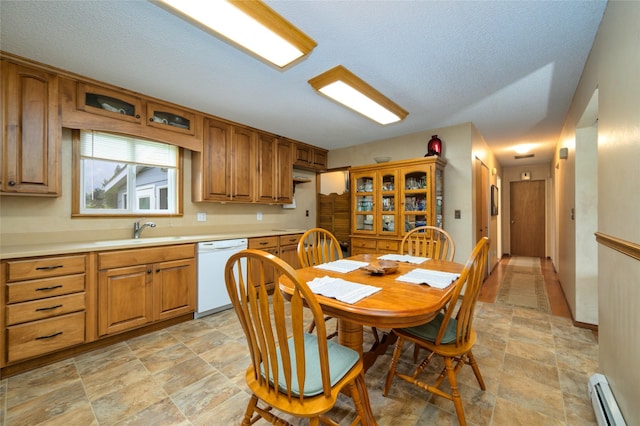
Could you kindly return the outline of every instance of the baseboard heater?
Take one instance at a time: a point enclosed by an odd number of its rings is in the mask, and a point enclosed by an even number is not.
[[[592,403],[598,426],[627,426],[605,376],[597,373],[591,376],[589,380],[588,389],[589,397]]]

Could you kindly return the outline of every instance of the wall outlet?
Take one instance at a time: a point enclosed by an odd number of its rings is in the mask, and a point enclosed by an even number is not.
[[[202,222],[207,220],[206,217],[206,213],[202,212],[198,212],[196,216],[197,221],[198,221]]]
[[[460,219],[461,217],[461,211],[459,210],[454,210],[454,218],[456,219]]]
[[[257,221],[262,221],[263,215],[262,216],[262,211],[258,211],[257,214]]]

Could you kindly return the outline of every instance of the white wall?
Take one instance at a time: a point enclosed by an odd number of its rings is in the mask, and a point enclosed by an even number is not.
[[[627,241],[631,247],[640,247],[640,180],[637,175],[640,162],[640,33],[640,2],[609,1],[591,52],[567,116],[558,148],[569,147],[569,157],[580,155],[571,148],[576,146],[576,131],[594,93],[598,89],[597,164],[597,229],[600,233]],[[627,424],[640,424],[640,372],[637,361],[640,350],[640,317],[638,313],[640,265],[637,259],[600,244],[597,251],[598,263],[598,277],[599,369],[607,378]],[[556,152],[555,162],[561,165],[556,174],[559,200],[575,198],[575,191],[581,191],[580,186],[563,183],[571,181],[571,174],[562,171],[563,160],[559,160]],[[565,257],[578,255],[575,251],[558,258],[558,267],[563,271]],[[563,218],[559,217],[559,245],[563,238]]]

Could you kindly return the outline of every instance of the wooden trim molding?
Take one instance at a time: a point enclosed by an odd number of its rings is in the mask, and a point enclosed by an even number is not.
[[[635,259],[640,261],[640,244],[635,243],[628,241],[609,235],[598,232],[595,233],[597,242],[614,250],[618,251]]]

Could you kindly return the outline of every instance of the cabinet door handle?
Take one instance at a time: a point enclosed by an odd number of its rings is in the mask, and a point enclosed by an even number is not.
[[[140,119],[140,115],[138,114],[136,114],[135,117],[136,119]]]
[[[45,287],[37,288],[34,290],[39,291],[44,291],[51,290],[64,287],[62,286],[64,285],[53,285],[55,286]]]
[[[35,340],[48,339],[53,338],[59,335],[61,335],[64,333],[61,331],[54,333],[50,335],[44,336],[40,336],[35,338]]]
[[[36,270],[52,270],[65,267],[63,266],[65,265],[51,265],[53,266],[37,267],[36,266]]]
[[[151,268],[147,270],[147,273],[150,274],[152,273],[152,269]]]
[[[269,243],[264,241],[262,242],[258,243],[262,245],[266,245]]]
[[[8,183],[9,186],[15,186],[16,184],[16,182],[12,180],[9,180]]]
[[[44,311],[53,310],[59,308],[63,306],[62,304],[57,304],[59,305],[55,305],[50,307],[41,308],[37,308],[35,311],[37,312],[40,311]]]

